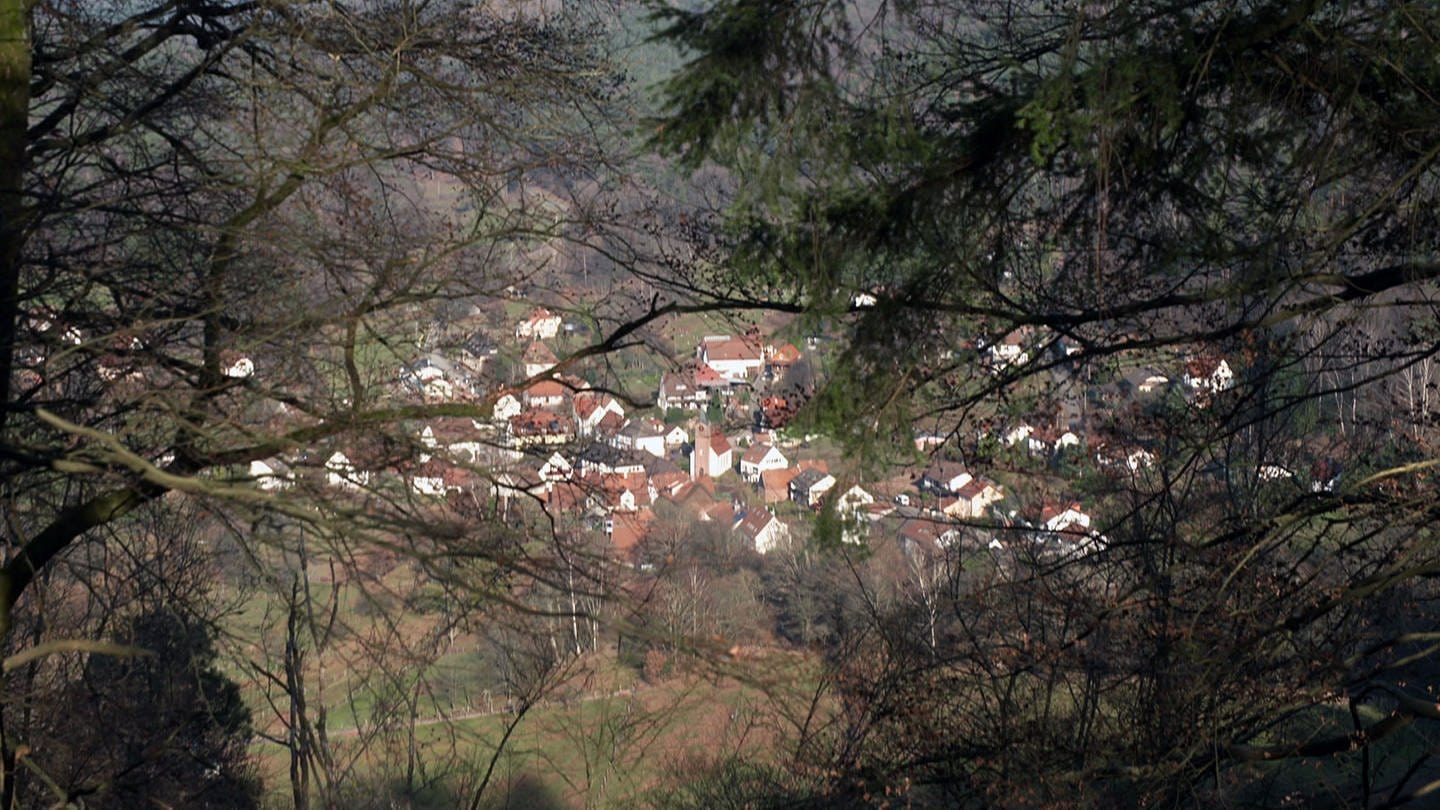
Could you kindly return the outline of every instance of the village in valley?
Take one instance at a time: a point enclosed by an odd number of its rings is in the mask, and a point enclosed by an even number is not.
[[[784,340],[753,326],[733,333],[697,334],[693,346],[680,346],[645,401],[629,385],[589,381],[560,344],[585,327],[544,306],[525,304],[526,312],[497,329],[462,329],[397,366],[391,386],[397,399],[420,403],[471,403],[490,416],[447,416],[414,421],[410,446],[345,446],[251,463],[248,474],[263,490],[286,490],[300,477],[359,494],[404,491],[406,497],[442,499],[474,516],[505,521],[537,512],[565,529],[588,534],[615,562],[645,570],[655,565],[647,543],[658,514],[726,531],[738,547],[761,555],[806,542],[822,509],[838,519],[838,541],[857,550],[892,543],[909,559],[931,559],[983,552],[1003,562],[1083,556],[1106,545],[1104,506],[1078,485],[1082,474],[1142,477],[1157,461],[1152,444],[1115,430],[1113,415],[1170,398],[1198,409],[1234,385],[1235,372],[1225,358],[1201,352],[1116,373],[1115,379],[1080,381],[1061,340],[1022,328],[991,342],[978,338],[963,347],[981,373],[997,378],[1033,362],[1045,362],[1052,395],[1033,411],[992,419],[986,428],[957,439],[917,429],[910,461],[878,470],[859,468],[823,436],[796,434],[789,423],[815,389],[825,336]],[[1265,465],[1272,476],[1293,476],[1284,466]],[[234,373],[253,374],[253,363]]]

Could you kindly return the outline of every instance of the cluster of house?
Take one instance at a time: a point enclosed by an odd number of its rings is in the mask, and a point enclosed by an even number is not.
[[[1082,505],[1073,501],[1035,504],[1022,516],[998,483],[945,460],[877,484],[847,481],[769,428],[778,420],[763,418],[769,407],[782,414],[793,402],[774,386],[804,359],[794,344],[773,345],[757,333],[704,336],[691,359],[662,376],[654,404],[666,418],[630,413],[624,401],[572,375],[552,372],[559,361],[543,341],[555,338],[564,327],[560,316],[538,307],[513,327],[516,341],[528,341],[522,356],[525,377],[539,380],[495,399],[490,421],[450,417],[417,424],[407,452],[332,451],[320,462],[326,486],[358,490],[375,487],[380,480],[398,481],[418,495],[437,496],[480,492],[504,510],[518,500],[541,503],[554,514],[577,516],[607,536],[616,555],[629,556],[642,544],[662,502],[695,520],[726,526],[761,554],[785,544],[795,519],[830,502],[844,519],[844,540],[895,537],[906,551],[942,550],[962,542],[999,549],[1021,541],[1059,553],[1084,552],[1105,544]],[[992,433],[998,443],[1047,459],[1071,450],[1093,454],[1101,464],[1135,472],[1156,461],[1143,446],[1116,443],[1110,447],[1057,418],[1032,424],[1022,420]],[[414,396],[435,402],[478,397],[479,370],[498,351],[495,342],[477,335],[452,358],[428,353],[403,368],[399,382]],[[1223,358],[1205,355],[1190,358],[1175,377],[1155,369],[1136,370],[1117,383],[1141,394],[1180,385],[1197,400],[1232,387],[1235,375]],[[975,342],[993,372],[1027,362],[1041,350],[1032,331],[1021,329],[988,343]],[[730,400],[739,390],[751,390],[762,417],[750,426],[728,434],[705,421],[708,404]],[[279,461],[252,464],[251,477],[264,489],[284,488],[293,478]]]
[[[801,352],[791,343],[776,346],[767,342],[754,330],[742,336],[721,335],[705,336],[698,345],[693,359],[680,368],[663,374],[655,403],[662,411],[673,409],[694,410],[704,408],[716,395],[725,396],[732,394],[738,387],[752,388],[782,379],[801,358]]]

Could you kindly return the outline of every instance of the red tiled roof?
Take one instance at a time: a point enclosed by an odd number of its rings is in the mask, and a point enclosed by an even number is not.
[[[937,543],[940,537],[952,529],[953,525],[939,520],[926,518],[911,518],[904,521],[899,528],[899,534],[902,538],[928,546],[932,546]]]
[[[541,409],[529,409],[511,418],[510,423],[513,432],[523,435],[552,434],[568,433],[572,431],[572,420],[565,416]]]
[[[749,340],[733,338],[727,338],[722,340],[708,340],[703,343],[706,357],[711,361],[733,361],[742,360],[759,361],[761,357],[761,350],[758,344]]]
[[[741,521],[737,524],[736,528],[740,533],[753,542],[776,517],[766,509],[757,508],[749,511]]]
[[[575,395],[574,399],[576,415],[582,419],[587,418],[597,410],[603,407],[607,407],[614,399],[610,395],[602,393],[579,392]]]
[[[702,516],[714,522],[723,524],[727,526],[733,522],[734,512],[734,508],[731,502],[727,500],[717,502],[701,511]]]
[[[612,550],[619,554],[630,555],[648,533],[649,525],[654,519],[654,512],[647,507],[632,513],[628,512],[614,513],[613,518],[611,537]]]
[[[693,367],[691,378],[695,387],[700,388],[724,387],[729,384],[728,380],[707,363],[697,362]]]
[[[1206,355],[1197,357],[1189,361],[1186,366],[1187,373],[1192,377],[1205,378],[1214,374],[1219,367],[1222,358],[1215,356]]]
[[[1056,504],[1052,502],[1044,504],[1041,513],[1041,520],[1046,523],[1070,509],[1083,514],[1083,510],[1080,502],[1073,502],[1063,505]]]
[[[957,495],[961,498],[968,500],[972,500],[983,493],[988,484],[980,479],[972,479],[957,490]]]
[[[765,493],[765,502],[771,503],[789,500],[789,484],[800,472],[800,468],[783,468],[785,469],[769,470],[761,472],[762,485]]]
[[[786,365],[794,363],[800,359],[801,354],[797,347],[792,344],[787,343],[774,351],[771,357],[770,363],[778,365]]]
[[[541,380],[528,387],[525,392],[531,397],[542,397],[546,398],[559,396],[563,396],[570,390],[562,384],[553,380]]]
[[[713,454],[720,455],[731,451],[731,446],[727,438],[722,432],[716,432],[711,434],[710,439],[710,446]]]
[[[675,471],[659,473],[650,478],[662,496],[672,494],[678,490],[680,486],[689,482],[689,476],[683,471],[675,470]]]

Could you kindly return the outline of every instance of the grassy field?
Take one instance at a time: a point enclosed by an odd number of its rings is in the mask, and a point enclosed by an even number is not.
[[[312,722],[322,705],[334,766],[349,790],[342,798],[346,806],[437,808],[467,804],[488,771],[484,806],[551,807],[630,807],[693,759],[711,760],[728,752],[766,749],[776,741],[781,707],[803,703],[803,697],[786,692],[805,680],[794,676],[804,659],[779,652],[740,662],[717,653],[707,670],[692,662],[655,683],[644,683],[633,668],[619,664],[613,645],[572,661],[522,718],[496,673],[495,646],[481,635],[459,632],[427,652],[421,640],[433,638],[438,616],[413,609],[406,597],[426,589],[412,567],[398,564],[382,576],[329,581],[328,568],[312,567],[311,594],[318,613],[324,617],[334,598],[336,630],[322,651],[302,632],[307,697]],[[252,748],[272,806],[291,806],[288,751],[272,738],[284,738],[289,701],[276,683],[259,674],[262,668],[283,679],[286,614],[284,598],[253,591],[227,622],[231,655],[226,674],[241,683],[258,730],[272,739],[257,738]]]
[[[537,706],[521,717],[500,707],[440,717],[418,717],[413,729],[416,766],[409,766],[411,731],[405,724],[369,735],[338,727],[330,734],[338,761],[349,763],[358,782],[386,795],[387,806],[422,808],[452,807],[475,791],[483,774],[491,772],[484,806],[568,807],[631,807],[694,760],[711,761],[732,752],[765,750],[777,737],[770,720],[773,695],[735,680],[682,676],[657,684]],[[280,807],[288,800],[288,753],[273,743],[256,743],[255,752],[269,794]]]

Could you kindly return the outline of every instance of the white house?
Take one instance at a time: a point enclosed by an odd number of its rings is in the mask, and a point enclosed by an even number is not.
[[[1268,463],[1257,466],[1257,476],[1259,480],[1268,481],[1287,479],[1293,478],[1294,474],[1282,465]]]
[[[445,448],[450,458],[472,464],[477,463],[486,451],[487,444],[479,440],[478,436],[474,438],[457,438],[445,444]]]
[[[444,495],[447,489],[444,478],[445,465],[437,461],[432,460],[418,466],[409,477],[410,488],[417,494],[425,496],[437,496]]]
[[[288,474],[288,469],[280,462],[272,459],[268,461],[260,460],[250,462],[248,470],[249,477],[255,480],[257,486],[262,490],[271,492],[290,488],[294,484]]]
[[[665,372],[662,377],[657,399],[657,406],[662,410],[677,408],[696,410],[705,407],[709,400],[709,390],[696,383],[693,373],[677,372]]]
[[[536,309],[525,319],[517,323],[514,336],[518,339],[534,339],[543,340],[555,338],[560,330],[562,319],[557,315],[542,307]]]
[[[931,492],[941,495],[952,494],[971,481],[973,477],[962,464],[943,460],[936,460],[922,473],[915,483],[918,490]]]
[[[760,481],[762,473],[767,470],[784,469],[790,464],[778,448],[770,444],[756,443],[749,448],[741,458],[739,465],[739,471],[742,478],[747,482],[756,483]]]
[[[668,450],[677,448],[687,443],[690,439],[688,432],[680,425],[675,425],[670,427],[663,437],[665,446]]]
[[[763,351],[759,341],[726,336],[706,336],[697,348],[697,357],[729,381],[736,382],[757,379],[764,365]]]
[[[562,408],[570,391],[565,385],[555,380],[546,379],[538,381],[527,388],[522,392],[522,402],[526,408],[541,408],[551,410],[557,410]]]
[[[1044,528],[1051,533],[1065,532],[1075,532],[1090,528],[1091,519],[1078,502],[1073,502],[1063,507],[1048,504],[1042,511],[1041,518]]]
[[[752,545],[757,552],[765,554],[776,548],[789,539],[789,527],[766,509],[756,508],[744,514],[736,523],[734,529]]]
[[[1080,437],[1072,431],[1067,430],[1063,432],[1052,429],[1030,430],[1025,440],[1028,452],[1032,455],[1044,457],[1054,453],[1058,453],[1069,447],[1074,447],[1080,444]]]
[[[253,361],[247,357],[241,356],[229,365],[224,372],[225,376],[236,379],[242,379],[251,377],[254,374],[255,368]]]
[[[664,425],[653,419],[637,419],[627,422],[612,438],[612,442],[616,447],[645,452],[657,457],[665,457],[667,452],[666,439],[669,431]]]
[[[858,485],[853,485],[835,499],[836,514],[843,520],[843,539],[848,542],[857,543],[863,542],[868,533],[872,512],[867,507],[875,503],[875,497]]]
[[[554,452],[542,463],[538,470],[538,474],[541,480],[551,483],[570,480],[573,475],[573,466],[567,459],[558,452]]]
[[[425,425],[419,433],[419,443],[424,449],[420,452],[419,457],[421,463],[427,462],[433,457],[433,452],[439,448],[439,443],[435,436],[435,432],[430,425]]]
[[[601,421],[609,414],[614,414],[623,420],[625,416],[625,410],[614,397],[608,394],[584,392],[575,395],[573,403],[577,430],[583,437],[594,433]]]
[[[1027,346],[1030,335],[1029,330],[1022,328],[1011,332],[995,343],[987,347],[993,369],[1002,370],[1012,365],[1023,365],[1029,362],[1030,356]]]
[[[789,489],[791,500],[804,506],[816,507],[827,492],[835,486],[836,482],[834,477],[822,471],[813,468],[802,471],[790,482]]]
[[[1140,448],[1134,448],[1125,456],[1125,465],[1132,473],[1137,472],[1141,469],[1153,466],[1155,459],[1154,455],[1148,451]]]
[[[875,503],[875,497],[858,485],[854,485],[837,497],[835,501],[837,512],[843,515],[847,513],[864,511],[863,507]]]
[[[1222,358],[1208,357],[1196,358],[1187,363],[1184,379],[1185,385],[1195,390],[1216,393],[1229,389],[1234,385],[1234,374],[1227,361]]]
[[[524,366],[524,372],[527,377],[533,377],[543,373],[555,367],[558,363],[558,359],[550,349],[542,343],[534,342],[527,347],[522,357],[522,362]]]
[[[1029,438],[1035,431],[1034,427],[1023,422],[1004,433],[1000,438],[1001,442],[1007,446],[1013,446],[1022,442],[1028,443]]]
[[[343,452],[335,451],[326,461],[324,466],[327,471],[327,483],[332,486],[349,489],[356,489],[369,483],[369,471],[358,470]]]
[[[1063,507],[1048,504],[1042,512],[1041,519],[1046,534],[1036,538],[1043,543],[1046,553],[1068,556],[1086,554],[1105,548],[1107,540],[1091,528],[1091,517],[1084,512],[1079,503],[1075,502]]]
[[[508,422],[511,418],[520,414],[524,408],[520,399],[513,394],[507,393],[498,398],[493,407],[493,419],[497,422]]]

